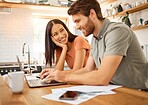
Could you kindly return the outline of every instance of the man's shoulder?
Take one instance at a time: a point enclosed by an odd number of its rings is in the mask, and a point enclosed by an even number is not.
[[[120,28],[123,29],[121,28],[128,29],[129,29],[129,27],[123,23],[121,22],[110,22],[110,23],[107,30],[114,30],[116,28]]]

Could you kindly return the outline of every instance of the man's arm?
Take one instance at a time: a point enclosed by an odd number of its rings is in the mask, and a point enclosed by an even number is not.
[[[61,82],[67,82],[71,80],[67,80],[65,79],[69,77],[67,76],[72,74],[77,75],[79,76],[80,75],[82,74],[82,75],[90,71],[95,69],[96,68],[94,60],[92,56],[89,56],[88,61],[87,59],[87,63],[85,67],[78,70],[66,70],[62,71],[56,70],[53,72],[53,71],[47,74],[49,75],[44,79],[48,80],[52,80],[51,79]],[[83,78],[80,76],[79,79]],[[73,79],[76,78],[78,77],[73,77]],[[73,82],[74,84],[74,81]]]
[[[68,70],[64,71],[63,72],[67,73],[65,72],[69,73],[80,74],[82,74],[95,69],[96,67],[94,60],[92,56],[89,56],[85,67],[77,70],[70,70],[66,71]]]
[[[122,56],[115,55],[113,56],[108,56],[104,57],[101,63],[101,65],[98,70],[92,70],[88,72],[77,74],[79,73],[72,73],[68,75],[65,75],[64,82],[67,82],[76,84],[80,84],[95,85],[108,85],[108,84],[116,71],[122,59]],[[89,61],[88,63],[90,63]],[[89,70],[88,68],[87,70]]]
[[[64,82],[75,83],[75,81],[75,80],[78,81],[82,79],[84,77],[80,76],[88,72],[90,72],[90,71],[95,69],[96,68],[94,60],[92,56],[89,56],[88,61],[87,59],[87,63],[85,67],[78,70],[68,70],[62,71],[56,70],[52,73],[49,74],[46,78],[46,80],[51,80],[52,79],[60,82]],[[72,76],[72,77],[69,76],[73,75]],[[76,83],[80,83],[78,82],[76,82]]]

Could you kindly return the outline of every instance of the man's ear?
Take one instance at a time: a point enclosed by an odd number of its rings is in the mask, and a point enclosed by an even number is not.
[[[90,13],[89,17],[93,20],[95,20],[96,17],[97,19],[96,13],[94,9],[90,9]]]

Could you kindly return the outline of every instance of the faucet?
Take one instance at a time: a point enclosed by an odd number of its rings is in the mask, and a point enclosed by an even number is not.
[[[25,45],[28,45],[28,52],[27,50],[28,56],[28,68],[24,69],[25,71],[29,71],[30,75],[31,74],[31,70],[33,70],[33,68],[31,68],[30,59],[30,49],[28,44],[26,43],[23,44],[22,53],[23,58],[25,55]]]

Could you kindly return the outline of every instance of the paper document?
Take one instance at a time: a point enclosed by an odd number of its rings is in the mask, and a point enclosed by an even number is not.
[[[42,96],[42,98],[43,98],[56,101],[61,102],[63,102],[74,105],[77,105],[90,99],[95,97],[99,95],[104,95],[115,94],[115,92],[111,91],[113,89],[121,87],[121,86],[114,85],[102,86],[90,86],[82,85],[80,86],[76,86],[64,88],[52,89],[52,93],[47,95]],[[76,100],[60,100],[59,97],[68,90],[71,91],[76,91],[80,92],[80,94]]]
[[[43,96],[41,97],[43,98],[56,101],[60,102],[69,103],[67,104],[77,105],[90,99],[95,97],[99,95],[106,95],[111,94],[115,94],[115,92],[111,91],[107,91],[99,93],[81,93],[76,100],[60,100],[59,98],[62,94],[66,92],[67,91],[62,90],[64,91],[59,91],[54,93]]]
[[[121,87],[122,86],[117,85],[113,85],[103,86],[90,86],[86,85],[82,85],[80,86],[76,86],[65,88],[59,88],[63,90],[65,90],[69,91],[67,90],[72,91],[77,91],[86,93],[89,92],[96,92],[109,91],[113,89]]]

